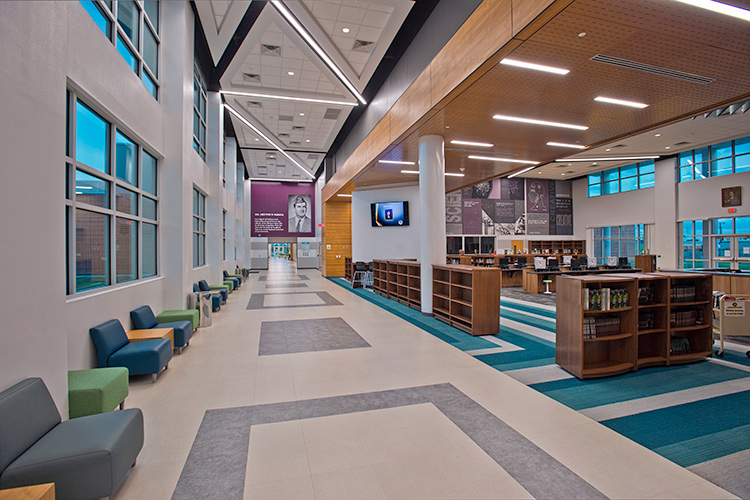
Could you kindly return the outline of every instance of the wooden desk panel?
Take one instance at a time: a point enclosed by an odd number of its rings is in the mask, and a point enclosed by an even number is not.
[[[44,484],[23,487],[0,490],[0,500],[55,500],[55,488],[54,483],[48,483]]]
[[[126,333],[130,342],[134,342],[153,339],[169,338],[170,342],[174,349],[174,328],[155,328],[151,329],[131,330]]]

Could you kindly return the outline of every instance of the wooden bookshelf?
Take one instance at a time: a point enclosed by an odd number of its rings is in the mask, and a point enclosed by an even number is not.
[[[354,267],[353,262],[351,257],[345,257],[345,270],[344,279],[348,281],[352,282],[353,278],[353,269]]]
[[[579,255],[586,254],[586,240],[538,240],[534,241],[530,240],[528,243],[529,252],[532,254],[538,254],[543,253],[546,251],[550,254],[572,255],[575,254]]]
[[[613,375],[649,366],[678,364],[698,361],[710,357],[713,342],[711,318],[712,297],[711,276],[692,273],[661,272],[657,273],[633,273],[574,276],[560,276],[557,281],[556,363],[580,379]],[[609,310],[585,310],[585,292],[604,288],[625,289],[629,295],[628,305]],[[584,323],[587,318],[619,318],[619,330],[613,334],[589,338]],[[683,313],[679,323],[673,313]]]
[[[421,309],[421,279],[420,262],[413,260],[373,260],[373,291],[381,295],[416,309]]]
[[[501,272],[498,268],[457,265],[433,266],[433,315],[440,320],[473,335],[490,335],[499,333],[499,327]]]
[[[635,255],[634,262],[635,268],[641,269],[643,273],[651,273],[656,271],[656,255],[650,254],[644,255]]]

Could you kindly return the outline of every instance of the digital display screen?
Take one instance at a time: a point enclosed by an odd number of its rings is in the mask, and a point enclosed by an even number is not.
[[[408,201],[401,202],[380,202],[371,204],[371,221],[373,227],[398,226],[408,226],[409,222]]]

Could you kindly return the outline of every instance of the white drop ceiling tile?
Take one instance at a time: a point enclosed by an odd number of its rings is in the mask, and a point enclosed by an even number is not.
[[[300,76],[300,79],[303,80],[319,81],[322,76],[319,71],[312,71],[306,70],[304,63]]]
[[[336,24],[335,20],[322,19],[318,19],[319,24],[320,24],[324,31],[330,35],[335,29]]]
[[[358,8],[347,6],[342,6],[339,11],[338,18],[337,18],[339,22],[357,23],[357,24],[361,23],[364,16],[366,12],[366,9]]]
[[[394,10],[391,6],[383,4],[377,3],[370,3],[367,8],[374,10],[382,12],[390,13]]]
[[[335,89],[334,85],[328,82],[320,81],[317,89],[319,92],[332,93],[336,90]]]
[[[284,52],[283,57],[286,59],[293,59],[303,61],[305,57],[302,51],[296,46],[290,46],[288,47],[284,47]]]
[[[362,75],[361,74],[364,69],[366,63],[352,62],[350,62],[350,64],[354,70],[358,75]]]
[[[337,19],[340,5],[330,2],[317,0],[310,2],[306,2],[307,5],[312,7],[313,16],[319,19],[324,19],[333,20]]]
[[[292,59],[284,58],[283,64],[283,68],[288,71],[294,69],[298,76],[302,71],[303,63],[303,59]]]
[[[270,23],[268,26],[266,31],[268,32],[279,33],[283,33],[283,31],[274,23]]]
[[[261,62],[261,66],[264,70],[269,67],[281,67],[282,58],[274,56],[265,55],[260,56]]]
[[[303,63],[303,70],[308,71],[315,72],[319,74],[319,70],[317,66],[311,61],[309,59],[305,59]]]
[[[361,24],[367,26],[375,27],[380,29],[384,28],[387,24],[391,16],[390,13],[383,12],[379,12],[375,10],[370,7],[365,15]]]
[[[262,79],[264,87],[265,86],[278,88],[280,86],[281,80],[279,77],[265,77]]]
[[[332,36],[332,39],[337,46],[342,50],[347,50],[351,49],[352,45],[353,45],[354,41],[353,37],[337,36]]]
[[[268,45],[282,46],[284,41],[284,37],[282,33],[274,32],[273,33],[270,29],[265,32],[261,38],[261,43]]]
[[[357,38],[364,41],[377,42],[382,32],[380,29],[367,26],[361,26],[357,34]]]
[[[313,80],[301,80],[299,84],[299,89],[302,90],[311,91],[315,91],[317,88],[317,81]]]
[[[231,2],[228,0],[212,0],[211,3],[213,12],[217,16],[224,16]]]
[[[263,71],[261,77],[262,83],[268,77],[280,77],[282,74],[282,68],[279,66],[273,66],[263,65]]]
[[[369,57],[370,59],[370,54],[361,52],[350,51],[347,57],[350,63],[355,64],[353,63],[364,64],[368,61]]]

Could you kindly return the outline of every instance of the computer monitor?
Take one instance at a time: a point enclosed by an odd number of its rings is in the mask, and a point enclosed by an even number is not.
[[[571,264],[571,270],[579,270],[587,266],[587,258],[583,257],[585,258],[576,258],[572,259]]]
[[[516,260],[518,267],[526,267],[527,265],[527,257],[523,256],[519,256]]]
[[[573,257],[570,255],[564,255],[563,258],[563,265],[566,266],[572,266]]]
[[[630,268],[630,265],[627,257],[619,257],[618,263],[619,267],[624,268]]]
[[[504,257],[500,257],[502,258],[498,258],[498,266],[501,268],[508,268],[509,266],[509,259]]]
[[[596,257],[587,257],[587,267],[591,269],[595,269],[598,268],[597,259]]]
[[[551,270],[559,270],[559,260],[555,258],[549,258],[547,261],[547,268]]]
[[[547,264],[546,259],[545,257],[534,257],[534,269],[537,270],[543,270],[547,268]]]
[[[611,256],[606,258],[606,263],[607,267],[617,267],[619,263],[619,257],[613,256],[615,257]]]

